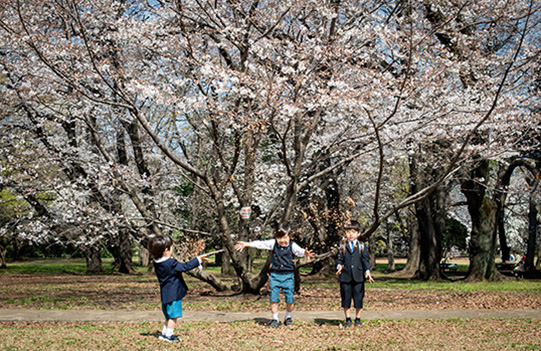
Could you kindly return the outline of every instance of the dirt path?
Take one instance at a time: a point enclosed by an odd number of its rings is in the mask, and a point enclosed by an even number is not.
[[[43,310],[1,309],[0,314],[0,321],[21,322],[81,321],[88,322],[155,321],[164,320],[161,311],[91,310]],[[386,320],[419,319],[488,318],[522,318],[541,319],[541,310],[531,309],[522,309],[518,310],[423,310],[393,311],[363,311],[362,319],[367,320],[382,319]],[[270,318],[269,312],[240,312],[218,311],[186,311],[182,321],[188,322],[211,321],[227,322],[255,320],[264,321]],[[320,320],[333,321],[343,321],[343,311],[296,311],[292,314],[295,320],[316,321]],[[283,311],[279,317],[283,319]]]

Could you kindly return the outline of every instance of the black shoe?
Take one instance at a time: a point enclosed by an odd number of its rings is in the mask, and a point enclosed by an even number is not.
[[[293,325],[293,323],[292,318],[286,318],[284,322],[284,325],[288,326]]]
[[[362,326],[362,323],[360,319],[355,319],[355,326]]]
[[[275,320],[273,319],[269,326],[271,328],[278,328],[280,326],[280,322],[277,320]]]
[[[159,339],[167,342],[171,342],[180,341],[180,340],[177,336],[173,335],[169,336],[164,336],[166,335],[162,334],[159,337]]]
[[[348,320],[346,320],[344,327],[346,328],[350,328],[352,326],[352,322],[349,318]]]

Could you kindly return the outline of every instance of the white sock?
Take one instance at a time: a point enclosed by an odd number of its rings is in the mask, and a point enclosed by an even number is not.
[[[161,333],[162,335],[166,335],[167,330],[167,326],[164,325]]]
[[[168,328],[166,326],[165,336],[169,337],[173,335],[174,331],[174,329]]]
[[[278,320],[278,313],[272,313],[272,319],[274,320]]]
[[[292,312],[286,312],[285,320],[286,319],[291,318],[292,314]]]

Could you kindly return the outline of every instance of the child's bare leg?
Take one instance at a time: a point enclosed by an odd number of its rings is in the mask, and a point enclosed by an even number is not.
[[[174,319],[168,319],[166,322],[166,324],[167,328],[174,329],[175,329],[176,324],[177,320],[177,318],[172,318]]]
[[[350,309],[351,308],[344,308],[344,312],[345,316],[346,319],[351,318]]]
[[[291,313],[293,311],[294,303],[286,303],[286,311]]]
[[[278,303],[276,302],[272,302],[270,303],[271,313],[273,314],[278,313]]]
[[[356,319],[360,319],[361,318],[361,314],[363,309],[361,308],[357,308],[356,311]]]

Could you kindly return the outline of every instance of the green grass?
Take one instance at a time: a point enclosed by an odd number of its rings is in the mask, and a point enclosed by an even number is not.
[[[390,275],[384,273],[386,265],[378,264],[373,275],[376,279],[376,283],[367,285],[367,289],[377,288],[382,289],[398,289],[464,291],[468,292],[484,290],[485,291],[515,291],[541,293],[541,285],[538,281],[520,280],[522,281],[509,280],[497,282],[485,282],[467,283],[461,280],[437,281],[439,282],[395,278]],[[0,269],[0,275],[5,274],[60,274],[64,273],[75,274],[85,274],[86,270],[85,260],[79,259],[68,260],[50,259],[46,260],[11,263],[4,269]],[[313,283],[307,281],[303,283],[309,286],[316,286],[333,288],[337,285],[334,279],[331,278],[327,281],[320,281]],[[103,259],[104,275],[113,273],[113,263],[112,259]],[[266,257],[256,258],[254,262],[254,271],[256,272],[265,264]],[[210,273],[220,276],[220,267],[216,266],[211,263],[204,269]],[[140,273],[145,273],[148,268],[134,266],[135,270]],[[311,269],[310,267],[302,267],[301,274],[309,273]],[[145,280],[149,277],[139,276],[134,276],[134,280]],[[403,268],[403,265],[396,265],[397,269]],[[56,287],[51,286],[44,289],[55,289]],[[460,268],[467,270],[467,265]]]
[[[84,259],[72,259],[68,260],[56,259],[41,259],[38,261],[22,261],[14,263],[8,263],[6,268],[0,270],[0,275],[5,274],[59,274],[63,273],[78,274],[86,274],[86,263]],[[104,259],[102,262],[104,274],[109,274],[113,273],[113,263],[112,259]],[[137,272],[145,272],[148,267],[141,267],[133,266]]]
[[[377,284],[368,285],[367,290],[375,287],[383,289],[399,289],[422,290],[444,290],[473,292],[474,291],[516,291],[537,293],[541,293],[541,284],[537,281],[532,281],[524,280],[518,281],[512,280],[492,282],[481,282],[469,283],[462,281],[426,281],[403,279],[395,279],[391,278],[379,279],[376,275]],[[384,278],[380,276],[379,278]]]

